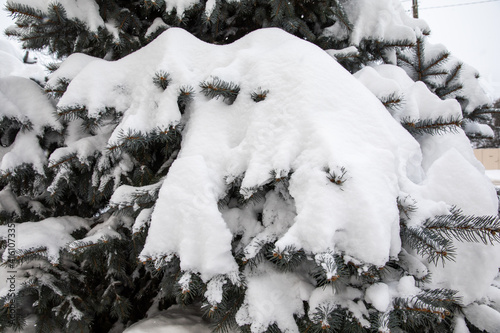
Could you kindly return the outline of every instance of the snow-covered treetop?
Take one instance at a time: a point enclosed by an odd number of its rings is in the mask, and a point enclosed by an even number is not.
[[[458,126],[462,111],[455,100],[441,100],[432,94],[423,83],[411,80],[402,69],[392,65],[366,68],[356,76],[372,93],[318,47],[276,29],[259,30],[230,45],[218,46],[203,43],[181,29],[170,29],[146,47],[118,61],[112,62],[80,55],[70,56],[50,78],[49,85],[62,80],[70,82],[58,105],[59,113],[83,112],[84,117],[97,120],[107,118],[109,108],[122,115],[117,126],[97,135],[102,141],[94,149],[119,147],[138,136],[153,132],[167,132],[174,128],[184,128],[181,150],[161,185],[159,198],[152,213],[149,235],[141,256],[142,260],[168,261],[174,254],[180,258],[182,270],[199,273],[205,282],[220,274],[226,274],[237,280],[237,265],[231,253],[231,241],[235,233],[243,236],[242,250],[247,260],[255,256],[264,241],[276,240],[276,253],[285,253],[293,249],[317,255],[337,251],[362,265],[382,266],[401,251],[398,200],[409,196],[420,205],[411,223],[418,225],[435,215],[448,214],[451,205],[457,205],[468,214],[496,214],[497,203],[494,191],[473,155],[463,131]],[[227,194],[228,188],[236,185],[243,200],[251,200],[262,188],[285,180],[289,182],[289,193],[267,193],[263,209],[265,229],[251,214],[244,219],[234,209],[220,212],[217,205]],[[420,123],[452,119],[453,131],[439,136],[422,135],[417,142],[401,125],[418,127]],[[435,284],[448,286],[460,290],[471,300],[480,293],[466,287],[465,277],[449,281],[446,274],[436,274]],[[384,97],[400,95],[405,98],[404,108],[389,113],[380,102]],[[129,201],[134,188],[119,188],[111,200],[115,204]],[[462,265],[491,267],[483,261],[471,260],[459,265],[447,262],[445,270],[451,274]],[[191,100],[185,110],[178,103],[183,91],[189,91]],[[480,257],[489,253],[473,246],[467,249]],[[57,160],[64,156],[61,150],[56,150],[50,159]],[[85,138],[73,143],[76,148],[89,140]],[[234,95],[225,95],[218,88]]]
[[[352,45],[359,45],[361,41],[365,40],[394,41],[406,40],[412,42],[416,42],[416,31],[418,35],[422,31],[428,32],[429,28],[425,21],[409,17],[398,0],[361,0],[346,2],[344,6],[347,16],[352,24],[352,31],[350,35],[350,41]],[[325,29],[324,35],[337,37],[347,33],[339,21],[329,28]]]
[[[490,245],[500,241],[497,194],[472,151],[463,129],[487,113],[475,71],[451,58],[444,46],[427,44],[428,26],[405,15],[398,0],[297,2],[281,1],[139,1],[66,0],[61,2],[10,0],[6,6],[17,18],[17,26],[6,31],[32,49],[47,48],[66,60],[54,66],[44,88],[24,77],[0,77],[0,186],[0,217],[16,222],[16,249],[2,251],[2,258],[20,267],[21,293],[40,295],[37,311],[41,328],[54,312],[69,331],[74,327],[124,325],[152,313],[142,308],[201,302],[205,313],[223,330],[234,324],[254,333],[269,331],[322,331],[353,327],[381,331],[447,327],[464,322],[460,309],[483,298],[500,267],[500,253]],[[0,227],[0,243],[7,242],[6,227]],[[20,56],[0,52],[9,63]],[[44,263],[35,269],[28,267],[34,260]],[[102,304],[97,313],[87,304]]]

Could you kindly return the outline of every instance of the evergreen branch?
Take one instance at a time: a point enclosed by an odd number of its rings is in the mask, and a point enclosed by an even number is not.
[[[396,40],[398,39],[394,40],[388,40],[383,41],[384,47],[387,48],[408,48],[415,47],[415,44],[412,40],[408,39]]]
[[[443,134],[449,132],[456,132],[460,128],[462,121],[462,117],[452,117],[445,119],[441,116],[435,119],[417,120],[403,119],[401,123],[403,127],[409,131],[412,135],[429,134],[433,135],[438,134]]]
[[[69,162],[77,158],[78,156],[75,154],[71,154],[70,156],[59,161],[54,164],[48,166],[49,169],[55,168],[61,165]]]
[[[397,204],[400,215],[404,214],[407,219],[410,218],[410,214],[415,212],[417,209],[416,201],[409,196],[409,195],[404,198],[398,197],[397,200]],[[409,200],[411,200],[411,203],[408,203]]]
[[[61,24],[65,21],[67,17],[65,8],[58,2],[54,2],[56,3],[51,3],[49,6],[49,10],[48,14],[54,17],[58,20],[51,20],[60,24]]]
[[[401,109],[403,104],[404,104],[404,96],[395,92],[385,96],[379,98],[379,99],[386,108],[392,110],[396,110]]]
[[[435,90],[436,94],[442,99],[444,99],[450,95],[451,95],[463,89],[463,86],[460,84],[455,84],[457,85],[450,86],[440,87]]]
[[[500,108],[492,107],[487,106],[489,105],[483,105],[478,107],[468,115],[468,118],[473,118],[471,117],[487,114],[496,114],[500,113]]]
[[[331,8],[333,15],[340,21],[342,25],[349,33],[352,32],[354,27],[352,23],[349,21],[348,16],[339,0],[335,0],[333,1],[333,5]]]
[[[54,97],[59,98],[66,92],[67,88],[68,87],[71,80],[67,78],[62,77],[58,78],[57,83],[55,86],[46,85],[45,90],[46,93],[52,93]]]
[[[131,309],[132,309],[132,304],[128,298],[116,294],[116,296],[113,303],[111,308],[110,315],[122,321],[125,321],[129,317]]]
[[[266,255],[267,259],[271,262],[276,265],[276,267],[285,272],[289,272],[293,271],[302,264],[306,257],[304,250],[296,250],[293,246],[289,246],[280,252],[275,249],[273,251],[269,251]]]
[[[316,254],[315,259],[316,267],[310,272],[316,282],[316,286],[320,287],[330,285],[335,288],[347,285],[349,281],[350,277],[349,269],[346,264],[343,257],[337,254],[330,252]]]
[[[333,55],[336,61],[341,62],[345,60],[350,60],[359,58],[359,52],[352,52],[350,53],[337,53]]]
[[[439,66],[446,62],[448,60],[449,56],[450,55],[448,51],[443,51],[428,62],[427,63],[425,67],[425,68],[422,69],[422,73],[425,73],[432,68]],[[448,74],[448,72],[444,72],[447,74]]]
[[[27,249],[20,249],[16,250],[16,254],[14,258],[13,257],[13,261],[16,265],[20,265],[24,263],[36,260],[47,260],[47,247],[43,246]]]
[[[230,105],[234,102],[238,95],[240,88],[237,84],[231,82],[227,82],[222,80],[217,77],[213,77],[211,81],[203,81],[200,85],[201,89],[202,87],[202,92],[208,97],[212,99],[214,98],[218,98],[222,96],[224,101],[227,101]]]
[[[257,103],[264,100],[269,92],[269,90],[263,90],[259,87],[257,90],[251,93],[251,97],[253,101]]]
[[[158,71],[160,72],[156,72],[154,77],[153,79],[153,83],[160,88],[164,90],[166,90],[168,86],[171,82],[170,74],[164,71]]]
[[[449,75],[449,72],[445,70],[441,70],[437,69],[432,71],[422,73],[422,77],[421,80],[427,83],[428,79],[428,77],[433,76],[437,77]]]
[[[400,234],[403,245],[407,246],[415,250],[419,254],[426,257],[428,261],[433,263],[436,265],[441,259],[443,266],[445,259],[454,261],[455,251],[454,247],[452,245],[451,241],[432,231],[426,228],[409,227],[403,224],[401,224]]]
[[[454,80],[457,79],[462,70],[463,64],[464,63],[458,63],[450,73],[447,79],[445,84],[448,85]]]
[[[449,289],[436,289],[434,290],[424,291],[416,296],[408,298],[403,298],[399,297],[394,299],[394,311],[401,310],[408,313],[414,313],[409,315],[414,321],[427,320],[442,320],[450,316],[455,312],[460,310],[461,306],[461,298],[456,296],[457,292]]]
[[[482,242],[485,244],[492,244],[495,242],[500,242],[500,218],[497,216],[481,216],[463,215],[460,210],[453,209],[451,214],[437,216],[430,220],[429,219],[424,222],[424,228],[435,231],[448,238],[454,238],[460,241],[469,242]]]
[[[425,50],[424,49],[424,41],[422,37],[418,38],[416,42],[415,49],[415,54],[417,66],[415,68],[417,73],[418,79],[416,80],[421,81],[422,81],[423,75],[423,66]]]
[[[179,95],[177,100],[177,104],[180,112],[182,114],[184,114],[185,110],[188,105],[193,99],[193,97],[195,92],[193,87],[189,86],[182,86],[179,91]]]
[[[204,312],[204,317],[209,318],[215,323],[213,330],[214,332],[227,333],[231,332],[233,328],[237,327],[238,325],[235,318],[236,314],[242,305],[244,301],[246,289],[244,286],[237,286],[228,281],[223,286],[222,301],[215,306],[210,305],[207,301],[203,304],[202,309]]]
[[[347,179],[346,177],[347,171],[344,166],[336,169],[338,170],[332,170],[328,167],[325,167],[324,170],[327,174],[327,179],[332,183],[337,185],[341,187],[345,182]]]
[[[77,105],[73,106],[63,107],[58,107],[57,112],[58,117],[65,120],[69,121],[74,120],[79,118],[83,118],[87,116],[87,109],[85,106],[81,105]]]
[[[6,5],[6,10],[11,12],[11,14],[15,20],[16,19],[20,17],[23,18],[33,18],[41,21],[44,19],[44,15],[42,11],[29,6],[15,3],[13,3],[9,1]]]

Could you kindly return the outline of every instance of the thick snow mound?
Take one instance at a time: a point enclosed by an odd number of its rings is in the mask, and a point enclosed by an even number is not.
[[[424,172],[422,181],[417,184],[409,183],[402,187],[418,204],[419,208],[410,223],[419,224],[425,219],[439,213],[440,207],[443,203],[461,208],[466,214],[477,215],[496,215],[498,203],[491,183],[484,173],[484,168],[474,155],[464,131],[458,128],[439,135],[416,135],[422,154],[422,168]],[[391,111],[394,118],[399,121],[407,120],[446,119],[461,117],[461,109],[456,100],[441,100],[429,91],[422,82],[413,82],[401,68],[391,65],[382,65],[373,67],[365,67],[354,75],[380,99],[393,95],[402,100],[402,106]],[[461,295],[466,304],[481,296],[496,275],[500,257],[498,251],[481,244],[467,244],[456,242],[457,250],[457,259],[453,262],[448,262],[442,267],[428,266],[432,274],[432,285],[437,288],[448,288],[461,291]],[[483,272],[482,276],[476,276],[477,271]],[[472,279],[476,280],[474,284],[469,283]]]
[[[29,252],[29,250],[33,250],[37,251],[43,248],[43,252],[47,257],[51,263],[57,264],[59,260],[60,249],[75,239],[70,234],[79,229],[89,229],[87,220],[78,217],[68,216],[62,217],[50,218],[37,222],[26,222],[15,225],[16,235],[16,252],[12,253],[5,251],[2,258],[4,262],[8,260],[9,256],[16,256],[23,255],[23,252]],[[12,227],[5,225],[0,227],[0,239],[7,240],[7,229]]]
[[[210,333],[212,330],[207,322],[203,321],[200,312],[192,307],[184,308],[176,305],[163,312],[156,314],[133,325],[126,329],[123,333],[147,333],[151,332],[162,333],[189,333],[193,332],[200,333]]]
[[[158,258],[173,253],[180,254],[182,268],[201,271],[203,277],[209,278],[218,272],[202,268],[220,266],[219,274],[236,269],[230,250],[231,234],[217,208],[217,200],[225,196],[226,182],[236,177],[243,177],[241,186],[245,196],[250,196],[253,189],[268,183],[273,171],[277,174],[293,172],[290,181],[290,192],[295,201],[297,212],[295,223],[276,244],[282,250],[290,246],[312,252],[323,252],[335,247],[364,262],[380,265],[399,252],[399,243],[393,235],[398,235],[399,217],[395,201],[399,193],[398,178],[407,176],[409,156],[419,155],[418,146],[411,136],[396,123],[378,101],[344,69],[318,48],[276,29],[256,31],[234,44],[221,47],[203,44],[181,30],[170,30],[149,46],[132,57],[149,58],[163,50],[163,61],[168,60],[173,84],[179,78],[179,84],[194,84],[216,76],[226,81],[241,83],[241,92],[232,105],[226,105],[220,100],[210,100],[198,94],[192,104],[180,154],[166,179],[153,215],[150,235],[142,254],[146,257]],[[340,186],[329,181],[325,168],[338,173],[343,168],[347,171],[344,185]],[[268,98],[256,104],[249,95],[259,87],[269,90]],[[175,96],[167,91],[161,96],[167,106]],[[188,233],[196,236],[191,245],[186,241]],[[180,115],[170,110],[174,123]],[[185,45],[174,50],[170,45],[180,45]],[[151,81],[152,72],[145,80]],[[218,242],[210,241],[215,236]],[[124,61],[136,60],[130,57]],[[156,118],[154,113],[148,117]]]
[[[382,266],[401,252],[400,221],[397,200],[410,197],[419,206],[408,225],[420,225],[425,219],[448,213],[451,206],[456,204],[465,214],[496,215],[497,205],[495,192],[473,154],[461,128],[442,136],[420,134],[414,138],[399,124],[403,119],[434,119],[460,116],[460,108],[455,101],[429,100],[430,92],[421,84],[412,82],[404,71],[393,66],[367,68],[355,78],[318,47],[277,29],[265,29],[256,31],[229,45],[219,46],[203,43],[181,29],[169,29],[146,47],[120,60],[113,62],[74,55],[56,72],[50,80],[66,79],[71,82],[57,107],[85,109],[89,118],[101,118],[106,108],[113,108],[123,117],[108,139],[108,146],[120,144],[124,133],[167,131],[174,125],[182,128],[182,147],[161,186],[158,199],[151,215],[151,227],[140,259],[162,262],[177,254],[183,270],[200,273],[204,282],[226,273],[232,281],[237,281],[238,268],[232,253],[232,240],[235,235],[241,235],[242,250],[247,259],[256,255],[263,243],[276,242],[276,251],[283,254],[292,249],[315,255],[336,252],[359,264]],[[497,251],[489,247],[474,244],[457,248],[460,255],[469,251],[458,264],[447,262],[444,270],[422,260],[434,274],[434,286],[458,289],[467,303],[479,298],[490,283],[499,264]],[[284,180],[289,183],[288,191],[266,193],[262,206],[219,209],[218,202],[226,196],[229,186],[237,186],[243,199],[250,200],[260,187]],[[206,97],[200,87],[201,82],[214,82],[215,78],[240,87],[235,101]],[[390,114],[378,99],[392,93],[402,94],[406,99],[405,107]],[[191,87],[192,100],[182,114],[178,105],[179,91]],[[484,272],[474,288],[470,288],[470,274],[463,274],[463,267]],[[168,73],[169,83],[165,90],[154,84],[154,76],[159,73]],[[241,322],[253,321],[255,315],[250,308],[239,317]],[[250,95],[267,90],[264,100],[257,102]],[[123,187],[114,199],[127,198],[127,188]],[[150,219],[148,211],[138,225]],[[288,328],[287,320],[283,319],[282,328]],[[473,256],[490,260],[476,261]],[[385,303],[375,301],[382,309]],[[428,269],[417,265],[422,272]]]
[[[11,146],[0,148],[0,153],[1,159],[0,166],[0,170],[4,172],[11,172],[22,164],[31,164],[36,171],[40,174],[44,174],[43,168],[46,163],[46,157],[40,146],[37,135],[41,135],[46,127],[55,130],[61,130],[62,126],[57,120],[54,114],[55,109],[53,104],[45,96],[41,87],[34,82],[26,78],[14,76],[7,77],[0,77],[0,119],[8,119],[18,122],[22,127],[31,129],[31,131],[26,131],[22,130],[17,134],[16,139]]]
[[[0,64],[3,64],[0,68],[0,78],[8,76],[18,76],[28,78],[33,78],[41,83],[44,79],[45,75],[43,67],[37,64],[27,64],[23,62],[23,55],[18,45],[16,45],[14,41],[10,41],[1,34],[0,35]]]
[[[182,120],[176,101],[181,86],[199,87],[200,82],[215,78],[241,85],[239,95],[231,106],[218,99],[208,99],[198,90],[182,121],[186,124],[181,152],[169,171],[152,217],[152,226],[141,258],[161,258],[170,254],[179,254],[183,269],[199,271],[206,280],[217,274],[234,272],[237,268],[231,253],[231,232],[217,207],[217,201],[225,195],[227,183],[240,177],[244,197],[250,197],[255,189],[268,182],[273,172],[278,175],[291,173],[290,192],[295,201],[297,215],[292,227],[281,231],[282,236],[277,245],[280,250],[291,246],[314,252],[323,252],[335,247],[366,263],[381,265],[400,251],[398,210],[395,203],[399,193],[398,180],[420,174],[420,152],[417,142],[396,122],[372,94],[321,49],[277,29],[266,29],[254,32],[231,45],[217,46],[205,44],[181,29],[170,29],[148,46],[116,62],[95,60],[83,67],[70,84],[57,107],[86,106],[89,117],[99,117],[104,107],[114,107],[125,115],[110,139],[110,144],[117,143],[122,132],[135,131],[147,132],[157,128],[166,129]],[[153,76],[160,71],[168,71],[171,81],[165,92],[153,84]],[[257,103],[252,100],[251,93],[259,90],[270,90],[265,100]],[[327,170],[339,176],[345,169],[344,184],[338,185],[329,180]],[[57,71],[51,80],[65,76]],[[70,72],[62,66],[61,71]]]

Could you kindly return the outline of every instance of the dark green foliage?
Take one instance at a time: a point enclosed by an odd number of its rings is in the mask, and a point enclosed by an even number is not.
[[[211,320],[214,324],[213,328],[214,332],[219,332],[223,333],[230,332],[231,329],[234,329],[238,326],[235,319],[235,315],[243,303],[246,289],[242,286],[237,286],[229,282],[227,282],[223,287],[223,299],[217,306],[213,306],[208,303],[203,303],[202,309],[205,317]]]
[[[449,57],[449,53],[446,51],[441,52],[430,59],[426,58],[425,41],[424,37],[417,38],[415,46],[410,49],[410,53],[398,52],[398,66],[405,68],[414,81],[423,81],[432,91],[435,87],[434,80],[438,77],[445,76],[449,73],[442,67]]]
[[[402,225],[401,232],[401,237],[403,245],[416,250],[421,255],[426,257],[429,261],[437,264],[440,260],[444,266],[444,260],[454,260],[454,254],[455,250],[452,244],[452,242],[437,233],[433,232],[426,228],[408,227]]]
[[[10,3],[7,9],[15,16],[18,27],[7,32],[11,36],[18,38],[27,49],[41,49],[46,47],[57,56],[62,57],[78,52],[112,60],[120,58],[147,44],[169,27],[181,27],[204,41],[217,44],[228,44],[257,29],[268,27],[277,27],[316,44],[325,49],[341,49],[349,46],[349,36],[353,28],[342,1],[332,0],[318,2],[312,1],[256,0],[228,1],[216,1],[215,6],[211,12],[206,11],[203,3],[196,3],[181,14],[174,8],[172,12],[166,12],[166,2],[149,0],[137,2],[112,1],[96,0],[102,20],[114,26],[113,30],[102,27],[90,27],[77,19],[68,17],[60,4],[49,5],[45,11],[37,10],[25,5]],[[410,41],[389,41],[379,40],[372,42],[366,40],[361,43],[359,58],[346,59],[345,65],[353,71],[358,70],[364,61],[382,59],[386,48],[411,45]],[[322,30],[334,24],[338,24],[342,33],[336,36],[323,36]],[[154,31],[148,31],[154,20],[160,20],[166,25],[160,26]]]
[[[170,74],[164,71],[160,71],[156,73],[153,79],[154,84],[160,88],[164,90],[166,90],[171,81]]]
[[[435,93],[441,98],[446,98],[457,95],[463,88],[463,85],[459,81],[460,74],[462,70],[463,64],[461,63],[457,63],[447,76],[444,85],[440,86],[435,89]]]
[[[424,222],[424,227],[439,233],[446,238],[453,238],[460,241],[467,242],[481,242],[485,244],[492,244],[495,242],[500,242],[500,220],[498,216],[479,216],[463,215],[461,211],[456,209],[453,209],[451,214],[436,216],[431,220],[429,219]]]
[[[54,86],[45,85],[45,91],[49,94],[53,96],[55,98],[60,98],[65,93],[68,86],[70,82],[70,80],[65,78],[59,78],[56,85]]]
[[[467,110],[469,106],[471,96],[468,96],[464,84],[472,85],[478,83],[464,82],[464,65],[460,62],[456,61],[451,65],[443,66],[448,62],[450,55],[448,51],[442,50],[429,58],[426,48],[426,41],[424,37],[419,37],[415,45],[408,49],[400,49],[397,53],[397,64],[406,70],[407,74],[415,81],[421,81],[425,83],[431,92],[443,99],[456,99],[462,107],[462,119],[438,119],[437,123],[453,125],[447,128],[453,130],[453,126],[457,125],[452,123],[463,119],[463,123],[470,122],[491,123],[491,115],[496,112],[494,107],[490,105],[477,106],[473,111]],[[417,122],[409,120],[403,125],[413,134],[419,134],[420,130],[416,132],[412,125]],[[424,131],[430,134],[434,134],[432,129],[427,126],[432,125],[431,121],[425,120],[427,124],[422,124],[425,129]],[[465,133],[472,139],[476,141],[482,137],[476,133]],[[474,78],[477,79],[478,75]]]
[[[393,111],[401,109],[404,103],[404,96],[400,95],[396,93],[392,93],[392,94],[385,96],[381,97],[380,100],[385,107],[389,110]]]
[[[24,305],[13,327],[21,327],[27,314],[37,314],[37,329],[41,332],[108,332],[119,322],[125,327],[142,319],[153,304],[161,311],[174,304],[199,305],[216,332],[227,332],[237,326],[235,315],[244,303],[246,290],[245,281],[225,281],[222,287],[222,301],[212,305],[205,296],[207,285],[196,272],[182,271],[179,258],[172,256],[138,262],[137,258],[144,245],[151,217],[150,212],[158,198],[160,188],[181,147],[183,127],[195,89],[186,85],[179,88],[177,103],[183,117],[179,124],[144,132],[130,130],[122,132],[116,140],[84,157],[73,151],[50,162],[42,176],[29,164],[1,176],[0,186],[8,187],[21,209],[21,215],[0,212],[0,223],[34,221],[67,215],[85,217],[93,230],[111,229],[114,233],[93,240],[85,239],[89,234],[84,228],[71,234],[77,241],[71,248],[61,250],[61,261],[55,266],[47,260],[47,247],[20,250],[14,262],[17,268],[27,270],[27,279],[16,295],[16,304]],[[398,49],[398,63],[442,98],[456,98],[466,105],[460,82],[461,64],[446,72],[442,66],[448,60],[448,52],[443,52],[430,59],[426,58],[423,37],[415,44],[408,40],[363,40],[354,48],[344,49],[350,45],[350,34],[354,27],[344,8],[346,1],[251,0],[233,1],[217,1],[212,11],[206,11],[203,3],[193,5],[181,15],[165,12],[166,0],[147,0],[134,2],[96,0],[101,18],[116,29],[117,35],[101,26],[95,32],[85,23],[69,16],[60,3],[52,3],[43,11],[12,3],[7,7],[16,18],[17,28],[9,30],[8,34],[17,38],[29,49],[46,48],[60,58],[78,51],[109,60],[122,58],[150,42],[170,26],[184,28],[202,40],[217,44],[228,44],[252,31],[264,27],[278,27],[325,49],[337,49],[333,56],[349,71],[354,72],[369,63],[391,63],[390,53]],[[410,224],[417,204],[409,197],[397,199],[401,222],[401,237],[404,249],[382,267],[362,264],[342,253],[308,253],[303,249],[291,247],[279,250],[276,245],[279,235],[273,234],[255,243],[257,254],[249,259],[244,254],[243,232],[233,235],[232,249],[242,277],[246,271],[255,272],[266,266],[280,274],[296,273],[313,287],[332,288],[336,296],[355,291],[360,295],[348,300],[365,308],[368,313],[359,318],[344,305],[332,302],[313,309],[304,301],[304,315],[294,315],[301,332],[369,332],[385,328],[399,332],[451,331],[450,320],[461,309],[460,300],[452,290],[426,290],[417,295],[393,299],[387,312],[381,314],[363,298],[368,287],[376,282],[395,283],[402,277],[412,275],[420,288],[430,277],[428,272],[414,273],[408,259],[415,252],[435,264],[454,259],[453,240],[490,243],[499,241],[500,224],[497,217],[466,216],[456,209],[449,214]],[[293,170],[272,170],[264,183],[251,188],[241,188],[244,173],[228,178],[226,193],[218,202],[221,212],[231,209],[249,209],[257,224],[265,225],[264,204],[268,195],[275,194],[287,205],[295,205],[288,189]],[[65,147],[64,138],[73,123],[81,126],[85,138],[100,136],[103,128],[116,126],[124,115],[112,108],[104,108],[95,116],[89,116],[87,105],[74,105],[58,109],[57,114],[64,129],[61,134],[46,128],[39,138],[40,145],[48,157],[56,148]],[[458,130],[462,118],[403,120],[403,126],[413,135],[434,135]],[[201,92],[209,98],[221,98],[228,104],[233,104],[240,91],[239,84],[213,77],[200,84]],[[5,118],[0,121],[1,144],[5,147],[12,145],[18,133],[32,130],[32,123],[23,119]],[[348,172],[343,166],[324,169],[326,182],[343,191],[349,184]],[[71,80],[62,77],[52,86],[46,86],[44,90],[56,100],[64,94]],[[397,111],[404,104],[404,96],[390,94],[379,99],[391,111]],[[151,79],[159,89],[167,90],[171,82],[170,74],[162,69]],[[129,197],[109,201],[118,186],[132,186]],[[249,94],[256,104],[265,100],[269,92],[259,87]],[[491,111],[487,105],[475,110],[467,117],[478,120]],[[7,325],[4,320],[9,299],[3,297],[0,301],[0,325]],[[322,33],[335,22],[341,27],[335,36]],[[148,30],[155,19],[166,24],[153,32]],[[280,332],[278,323],[270,323],[265,332]],[[115,172],[121,164],[127,164],[127,171]],[[372,327],[363,327],[360,319],[369,320]],[[436,77],[445,79],[443,85],[436,84]],[[42,209],[29,209],[35,201]],[[240,331],[249,332],[251,327],[244,326]]]
[[[182,86],[179,92],[179,96],[177,102],[181,114],[184,114],[185,110],[188,105],[192,100],[195,92],[193,87],[189,86]]]
[[[251,93],[251,98],[257,103],[264,100],[269,92],[269,90],[263,90],[259,87],[256,91]]]
[[[295,249],[291,247],[285,249],[282,251],[277,251],[275,250],[267,254],[267,259],[278,267],[278,269],[285,271],[292,271],[298,267],[306,258],[304,251]]]
[[[240,90],[240,86],[232,82],[228,82],[221,79],[217,77],[214,77],[209,80],[201,82],[200,85],[204,94],[211,99],[216,98],[222,97],[224,102],[231,104],[234,102],[237,97]]]
[[[416,135],[426,134],[435,135],[444,134],[450,132],[456,132],[461,125],[462,121],[462,117],[453,117],[446,119],[442,117],[435,118],[437,119],[403,120],[402,123],[403,127],[408,130],[411,134]]]
[[[351,276],[349,268],[345,262],[343,257],[337,254],[332,255],[334,256],[324,256],[320,258],[316,258],[316,264],[311,272],[311,276],[315,279],[316,286],[321,287],[331,286],[337,290],[344,288],[348,285]]]
[[[393,312],[400,327],[406,331],[413,331],[417,327],[426,327],[439,326],[442,321],[460,309],[460,298],[456,297],[456,292],[444,289],[437,289],[423,292],[411,298],[396,298],[394,301],[394,308]],[[445,321],[448,330],[451,328],[449,321]]]
[[[14,141],[19,131],[21,131],[23,128],[29,130],[32,126],[31,122],[25,119],[23,123],[20,119],[4,117],[0,120],[0,143],[3,147],[7,147],[11,145]]]

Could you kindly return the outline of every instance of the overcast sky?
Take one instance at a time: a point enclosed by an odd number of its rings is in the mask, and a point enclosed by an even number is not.
[[[485,88],[495,99],[500,97],[500,18],[500,0],[418,0],[419,8],[419,16],[428,23],[432,31],[431,43],[443,43],[452,53],[456,57],[476,68],[485,82]],[[6,14],[3,10],[0,14],[0,26],[2,30],[12,23]],[[400,0],[409,13],[413,0]],[[5,0],[0,0],[1,7],[4,7]]]

